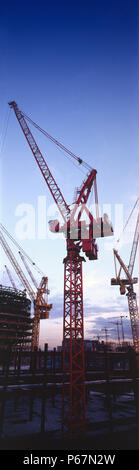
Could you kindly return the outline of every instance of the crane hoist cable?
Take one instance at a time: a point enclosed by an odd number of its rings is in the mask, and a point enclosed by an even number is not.
[[[78,168],[78,169],[82,174],[86,175],[86,170],[85,172],[82,168],[81,170],[81,166],[77,166],[77,165],[74,160],[72,160],[72,164],[76,167],[74,168]],[[58,146],[58,150],[71,162],[71,159],[69,155],[59,147]]]
[[[127,267],[130,274],[132,274],[135,260],[138,243],[139,237],[139,213],[138,213],[135,230],[132,246],[129,262]],[[132,215],[137,204],[139,200],[139,197],[138,197],[133,207],[125,224],[123,230],[122,234],[123,233]],[[116,279],[117,277],[117,272],[116,263],[115,254],[114,256],[114,261],[115,267]],[[121,267],[119,273],[118,277],[120,277]],[[120,241],[120,237],[117,241],[118,242]],[[115,250],[115,248],[113,248],[113,253]]]
[[[80,157],[75,154],[70,150],[68,149],[60,142],[55,138],[48,133],[48,132],[43,129],[36,123],[30,118],[22,111],[22,115],[35,127],[50,140],[54,143],[61,149],[68,154],[77,161],[78,161],[79,164],[83,166],[88,170],[90,171],[92,169],[90,165],[87,163]]]
[[[5,269],[7,273],[13,288],[17,291],[17,287],[16,286],[13,278],[11,272],[7,266],[8,265],[5,265]]]
[[[1,136],[1,141],[0,146],[1,144],[0,153],[1,154],[3,152],[5,141],[7,133],[9,122],[10,114],[10,110],[8,110],[7,115],[5,120],[4,125]]]
[[[121,237],[126,228],[131,217],[137,204],[139,200],[139,197],[138,197],[132,209],[126,222],[123,228],[123,230],[118,240],[117,239],[117,243],[119,243]]]
[[[43,276],[45,276],[44,274],[36,264],[23,249],[18,243],[12,236],[4,226],[0,223],[0,227],[2,231],[6,234],[15,245],[23,254],[34,267],[37,271],[37,272]]]
[[[17,275],[27,291],[31,299],[34,300],[35,298],[35,293],[32,288],[32,287],[29,282],[21,268],[21,267],[15,257],[3,234],[1,230],[0,233],[0,242],[2,247],[10,261],[15,270]]]

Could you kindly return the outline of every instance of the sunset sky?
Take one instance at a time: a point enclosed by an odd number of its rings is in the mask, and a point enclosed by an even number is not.
[[[139,195],[138,186],[139,169],[138,146],[139,59],[139,10],[137,1],[77,1],[26,1],[22,4],[16,1],[3,3],[1,7],[0,30],[1,57],[0,118],[0,204],[1,222],[17,240],[42,270],[48,275],[50,292],[49,301],[53,303],[50,319],[41,323],[40,346],[47,342],[50,348],[62,343],[63,295],[63,261],[66,251],[65,241],[61,235],[53,235],[48,232],[48,221],[57,215],[55,205],[12,110],[8,106],[8,101],[15,100],[20,108],[43,128],[97,170],[97,179],[98,195],[101,213],[108,212],[116,235],[110,239],[98,240],[99,252],[97,261],[87,261],[83,264],[85,337],[92,340],[98,333],[103,340],[103,327],[114,328],[110,322],[122,315],[128,315],[127,297],[119,294],[118,287],[110,287],[110,281],[114,274],[113,247],[117,248],[124,261],[128,265],[138,209],[138,205],[122,237],[123,227]],[[43,136],[31,128],[38,144],[68,204],[72,203],[75,188],[81,184],[86,175],[83,168],[79,168]],[[0,282],[7,286],[8,280],[4,271],[5,257],[1,250]],[[126,337],[131,335],[129,317],[124,321]],[[30,234],[27,229],[25,217],[30,217]],[[133,275],[138,276],[137,258]],[[115,331],[111,332],[112,337],[117,339],[116,326]],[[89,204],[93,204],[94,198],[92,194]],[[14,274],[19,289],[21,284]],[[116,242],[120,235],[120,244]]]

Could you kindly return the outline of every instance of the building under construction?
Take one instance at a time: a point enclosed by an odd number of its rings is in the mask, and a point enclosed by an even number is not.
[[[64,299],[63,322],[63,339],[60,376],[62,386],[61,401],[62,417],[62,435],[70,436],[71,440],[84,436],[86,431],[87,415],[86,411],[88,406],[86,393],[88,380],[86,362],[86,355],[84,339],[83,285],[82,266],[87,257],[89,261],[98,260],[98,247],[95,239],[114,235],[113,228],[107,214],[99,215],[99,209],[96,176],[97,171],[51,136],[45,130],[41,128],[19,109],[15,101],[8,103],[13,109],[20,126],[46,184],[62,217],[62,223],[57,219],[49,220],[49,229],[54,234],[62,233],[66,241],[66,255],[63,260],[64,266]],[[28,122],[76,161],[80,165],[82,165],[87,173],[83,183],[76,190],[73,202],[68,205],[39,148],[28,125]],[[36,375],[38,364],[40,368],[42,356],[38,350],[40,320],[48,317],[48,311],[52,308],[42,296],[48,293],[46,277],[42,277],[41,283],[34,292],[26,279],[7,244],[3,235],[3,229],[0,223],[0,241],[3,248],[30,297],[34,303],[34,313],[32,353],[25,356],[30,359],[28,366],[31,386],[36,385]],[[6,327],[2,328],[3,342],[5,337],[7,344],[12,344],[14,348],[31,342],[31,329],[32,325],[30,315],[25,307],[25,313],[19,311],[19,305],[13,302],[13,311],[10,317],[8,307],[6,311]],[[96,380],[105,380],[105,388],[106,398],[110,411],[111,390],[109,386],[109,369],[112,356],[108,358],[108,353],[107,342],[107,329],[104,328],[106,336],[106,346],[102,352],[103,362],[100,367],[105,370],[105,378],[100,375],[100,370],[97,371]],[[46,368],[48,361],[51,357],[46,349],[43,359],[43,372],[41,376],[41,382],[43,386],[41,432],[45,430],[44,420],[45,414],[46,375],[49,384],[53,384],[55,389],[58,377],[52,379],[52,375],[46,374]],[[135,294],[133,290],[133,280],[130,272],[130,278],[123,262],[121,263],[119,257],[120,271],[112,285],[119,284],[123,294],[123,285],[131,286],[128,299],[135,300]],[[129,309],[132,324],[133,340],[136,356],[139,352],[138,330],[138,310],[133,301]],[[18,354],[13,363],[15,368],[15,379],[17,379],[16,374],[18,367],[18,380],[24,354]],[[93,213],[88,209],[87,202],[94,191],[94,206]],[[122,267],[129,280],[122,283],[120,276]],[[8,358],[6,370],[7,377],[11,359]],[[134,266],[136,250],[134,250],[134,255],[132,259],[132,271]],[[139,233],[137,229],[137,237],[134,245],[137,249]],[[54,352],[53,372],[56,368],[55,351]],[[25,259],[21,256],[22,260],[26,268]],[[28,272],[34,284],[32,276],[27,267]],[[30,414],[32,420],[33,404]],[[131,368],[135,369],[136,365],[134,363]],[[127,377],[125,375],[125,386]],[[12,359],[15,354],[11,354]],[[129,362],[133,362],[131,357]],[[3,309],[1,315],[4,315]]]
[[[27,349],[31,347],[32,335],[33,320],[31,317],[31,301],[26,297],[26,293],[20,290],[17,290],[10,287],[4,287],[0,284],[0,348],[5,349],[18,349],[18,348],[22,349],[26,348]]]

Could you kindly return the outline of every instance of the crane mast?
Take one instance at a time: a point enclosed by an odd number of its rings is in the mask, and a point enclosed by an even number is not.
[[[34,302],[34,318],[32,336],[32,349],[34,350],[39,347],[39,340],[40,324],[40,320],[43,319],[48,319],[49,317],[49,312],[52,308],[52,304],[48,304],[44,297],[44,293],[48,295],[49,291],[48,290],[48,277],[43,276],[40,283],[39,287],[25,259],[25,257],[22,252],[19,251],[19,254],[30,277],[36,289],[36,296]]]
[[[32,338],[32,348],[34,351],[36,347],[38,350],[39,342],[40,320],[47,319],[49,318],[49,312],[52,308],[52,304],[48,304],[47,300],[45,300],[44,295],[49,293],[48,288],[48,278],[44,276],[43,276],[37,289],[36,297],[34,303],[34,320]]]
[[[131,323],[132,334],[134,347],[136,353],[139,353],[139,315],[137,302],[137,298],[136,294],[133,289],[133,285],[132,285],[127,288],[128,290],[127,296],[128,300],[128,306],[130,315]]]
[[[136,225],[134,236],[131,252],[130,257],[128,269],[128,271],[132,277],[132,275],[134,266],[136,255],[138,245],[139,237],[139,213],[138,215]]]
[[[63,431],[68,421],[71,434],[76,436],[84,430],[85,426],[86,407],[85,384],[84,336],[83,304],[82,262],[86,260],[80,254],[81,249],[92,260],[97,259],[97,246],[95,242],[96,237],[113,235],[113,230],[108,220],[102,221],[102,219],[96,221],[88,210],[89,222],[89,226],[84,220],[84,237],[82,237],[82,231],[81,216],[87,201],[93,185],[95,190],[96,214],[98,219],[98,204],[96,182],[96,170],[90,169],[88,165],[89,170],[89,174],[78,192],[72,211],[67,204],[44,159],[25,120],[25,116],[18,108],[16,103],[12,100],[9,104],[13,109],[21,128],[32,151],[34,157],[39,167],[56,204],[57,204],[63,219],[63,226],[60,227],[58,220],[51,221],[49,226],[51,231],[56,232],[62,231],[66,239],[67,255],[64,259],[64,304],[63,327]],[[64,385],[67,378],[68,373],[70,377],[70,413],[67,419],[64,405],[65,399],[65,389]],[[78,162],[82,163],[81,159],[77,158]],[[95,238],[93,227],[95,224]],[[77,216],[77,208],[79,208],[79,212]],[[102,229],[105,228],[105,233]]]

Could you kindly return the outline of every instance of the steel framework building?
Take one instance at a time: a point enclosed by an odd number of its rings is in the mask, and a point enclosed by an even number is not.
[[[31,317],[31,304],[30,300],[26,297],[26,293],[20,290],[16,290],[10,287],[5,287],[0,284],[0,348],[5,349],[16,349],[18,348],[23,349],[31,347],[32,334],[33,320]]]

